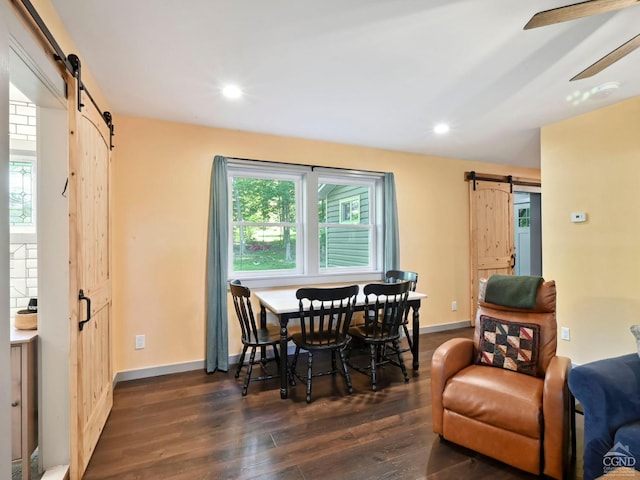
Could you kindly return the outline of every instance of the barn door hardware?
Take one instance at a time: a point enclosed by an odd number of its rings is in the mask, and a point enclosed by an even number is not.
[[[84,293],[83,289],[79,289],[79,295],[78,297],[79,301],[86,301],[86,320],[83,320],[79,322],[79,330],[82,331],[84,327],[84,323],[85,324],[91,320],[91,300],[90,298],[85,296]]]
[[[109,129],[110,135],[110,149],[111,151],[114,147],[113,143],[113,139],[115,127],[112,122],[112,116],[110,112],[109,111],[105,111],[102,115]]]
[[[78,86],[77,95],[77,99],[78,111],[82,111],[84,105],[82,102],[82,90],[84,90],[84,86],[81,79],[81,64],[80,60],[78,56],[74,54],[71,54],[67,57],[73,69],[73,75],[77,80]]]
[[[464,181],[473,181],[473,189],[476,190],[476,181],[483,181],[503,183],[508,183],[510,186],[510,192],[513,193],[513,186],[516,185],[521,186],[540,187],[541,185],[540,180],[520,177],[516,177],[511,175],[502,175],[478,173],[474,171],[470,171],[464,173]]]
[[[50,45],[53,52],[53,58],[57,61],[63,64],[67,71],[77,79],[78,87],[77,98],[78,108],[79,112],[84,106],[81,95],[83,91],[91,101],[102,117],[109,128],[112,136],[114,131],[113,125],[111,122],[111,113],[108,117],[101,110],[82,81],[81,78],[81,63],[79,57],[74,54],[65,55],[63,51],[42,18],[36,10],[30,0],[19,0],[25,10],[21,13],[26,17],[27,21],[33,21],[40,31],[44,40]],[[111,150],[113,147],[112,141],[110,142]]]
[[[476,173],[475,171],[471,171],[467,176],[467,180],[472,180],[473,182],[473,190],[476,191]]]

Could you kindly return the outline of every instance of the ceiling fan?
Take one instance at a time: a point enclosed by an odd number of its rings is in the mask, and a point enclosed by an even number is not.
[[[536,13],[524,27],[525,30],[558,23],[626,8],[636,5],[640,5],[640,0],[589,0]],[[606,55],[569,80],[572,81],[590,77],[600,72],[619,60],[636,49],[640,47],[640,34],[639,34]]]

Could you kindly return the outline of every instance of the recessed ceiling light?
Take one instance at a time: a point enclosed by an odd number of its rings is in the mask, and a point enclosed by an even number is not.
[[[449,125],[445,123],[440,123],[436,125],[435,125],[433,129],[434,133],[441,135],[447,133],[451,130],[450,129]]]
[[[572,105],[577,106],[588,100],[601,100],[605,99],[614,93],[621,86],[620,82],[613,81],[611,82],[607,82],[597,86],[593,87],[589,90],[583,92],[579,90],[577,90],[567,96],[566,101]]]
[[[592,100],[593,99],[599,99],[607,97],[613,93],[620,87],[620,83],[614,81],[612,82],[608,82],[595,87],[590,90]]]
[[[229,99],[237,99],[241,97],[242,97],[243,93],[241,89],[236,85],[226,85],[222,90],[222,92],[223,96]]]

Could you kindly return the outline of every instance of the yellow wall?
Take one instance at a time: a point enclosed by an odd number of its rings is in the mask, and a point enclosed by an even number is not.
[[[543,268],[545,278],[556,279],[558,286],[558,325],[571,328],[571,342],[559,341],[559,352],[578,364],[635,351],[635,343],[629,327],[640,322],[640,203],[638,196],[640,172],[640,97],[542,128],[542,190]],[[570,223],[570,212],[587,212],[587,223]]]
[[[467,170],[539,178],[539,170],[415,155],[358,147],[181,124],[139,118],[116,116],[117,131],[113,186],[114,208],[113,224],[114,246],[114,371],[120,371],[200,360],[204,358],[205,276],[206,245],[210,176],[213,157],[218,154],[236,157],[395,172],[398,195],[402,269],[416,270],[420,276],[419,287],[429,295],[421,310],[421,326],[450,323],[469,319],[468,192],[462,173]],[[235,318],[230,315],[230,355],[240,353],[239,335]],[[135,334],[146,334],[147,345],[144,350],[134,350]],[[458,312],[450,312],[451,300],[458,300]]]

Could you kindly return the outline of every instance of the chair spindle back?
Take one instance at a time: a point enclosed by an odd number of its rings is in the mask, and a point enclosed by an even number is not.
[[[399,337],[399,328],[403,321],[407,307],[407,301],[411,285],[411,281],[402,281],[404,282],[367,284],[364,288],[365,300],[365,334],[373,338],[386,338],[390,340]]]
[[[345,339],[349,329],[359,288],[357,284],[345,287],[325,288],[302,288],[297,290],[296,296],[299,301],[301,332],[305,343],[330,346]]]
[[[249,288],[241,285],[238,281],[233,281],[229,283],[237,318],[238,318],[242,332],[242,339],[248,343],[258,343],[258,330],[250,300],[251,292]]]

